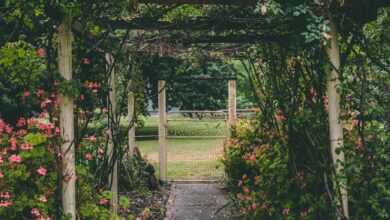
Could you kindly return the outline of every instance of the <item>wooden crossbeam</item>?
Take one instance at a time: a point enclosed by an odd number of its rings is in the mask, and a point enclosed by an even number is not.
[[[209,4],[228,5],[255,5],[257,1],[258,0],[139,0],[139,3],[149,4],[147,3],[155,4],[166,5],[185,4],[198,4],[196,5]]]
[[[198,18],[195,20],[191,20],[176,22],[160,21],[145,19],[137,18],[139,19],[128,20],[130,21],[122,20],[116,20],[102,19],[100,22],[104,25],[109,25],[114,28],[118,29],[141,30],[196,30],[233,30],[254,29],[258,29],[259,27],[273,29],[273,27],[262,18]],[[291,21],[286,20],[277,22],[279,24],[273,24],[272,26],[278,26],[284,23],[288,23]]]

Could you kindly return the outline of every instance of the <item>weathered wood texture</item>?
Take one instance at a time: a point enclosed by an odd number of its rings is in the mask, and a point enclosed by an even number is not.
[[[60,124],[62,143],[61,147],[62,161],[62,204],[63,212],[70,217],[71,220],[76,220],[76,190],[75,186],[76,180],[75,157],[74,134],[74,102],[73,98],[64,94],[60,94],[59,98],[60,118]],[[58,62],[59,72],[65,81],[72,81],[72,40],[71,23],[70,18],[65,18],[65,19],[58,29]]]
[[[159,144],[160,148],[159,153],[159,160],[160,180],[163,181],[167,181],[167,146],[166,142],[167,128],[167,123],[166,102],[166,91],[165,87],[166,83],[164,80],[159,80],[158,83],[158,97],[159,119]]]
[[[118,164],[117,159],[115,156],[115,146],[113,138],[115,128],[114,124],[116,123],[117,114],[116,79],[116,75],[114,65],[114,59],[112,55],[108,53],[106,53],[107,70],[110,71],[109,86],[110,84],[109,101],[109,117],[108,148],[109,164],[113,166],[111,172],[109,176],[109,184],[112,195],[111,204],[112,211],[114,217],[118,211]]]
[[[337,40],[337,32],[335,24],[331,21],[331,45],[327,48],[327,52],[330,62],[332,66],[332,69],[328,77],[327,88],[329,118],[330,144],[332,158],[335,168],[337,176],[343,176],[342,169],[343,169],[342,165],[345,161],[344,151],[337,153],[338,149],[343,147],[343,127],[342,122],[340,116],[340,94],[339,90],[340,82],[339,78],[340,62],[340,52]],[[339,181],[339,190],[341,194],[341,204],[343,211],[344,216],[348,218],[349,214],[348,209],[348,196],[346,184]]]
[[[229,80],[228,83],[228,121],[229,127],[231,127],[235,125],[237,119],[236,100],[236,80]]]
[[[257,0],[139,0],[139,3],[149,3],[165,5],[184,4],[211,4],[230,5],[253,5],[257,3]]]
[[[136,145],[135,140],[135,122],[134,124],[135,118],[135,95],[133,89],[132,81],[130,79],[128,86],[128,118],[129,122],[128,139],[128,145],[129,147],[128,152],[129,156],[132,156],[134,152],[134,149]]]

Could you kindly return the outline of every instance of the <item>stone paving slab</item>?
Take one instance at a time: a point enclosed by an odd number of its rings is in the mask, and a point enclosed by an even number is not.
[[[221,189],[220,185],[213,183],[175,183],[172,185],[170,198],[168,202],[167,215],[166,220],[233,220],[228,209],[226,207],[216,214],[215,214],[217,210],[226,205],[228,201],[225,194]]]

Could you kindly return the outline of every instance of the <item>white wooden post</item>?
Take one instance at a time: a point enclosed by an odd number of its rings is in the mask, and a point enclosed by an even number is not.
[[[62,207],[65,215],[69,216],[70,220],[76,220],[76,171],[75,167],[74,126],[74,101],[72,97],[65,94],[60,94],[59,98],[60,118],[60,124],[62,143],[61,147],[62,161]],[[72,44],[71,19],[67,16],[58,29],[58,62],[59,72],[65,81],[72,81]]]
[[[228,83],[228,124],[229,129],[233,126],[235,125],[237,119],[236,104],[236,80],[229,80]]]
[[[160,148],[159,153],[159,162],[160,180],[164,182],[167,181],[167,156],[166,141],[167,129],[166,125],[167,121],[166,114],[166,91],[165,87],[166,83],[164,80],[159,80],[158,83],[158,97],[159,119],[159,144]]]
[[[337,149],[343,147],[343,126],[340,117],[340,94],[338,90],[340,83],[339,77],[340,63],[340,54],[337,37],[338,37],[337,30],[335,25],[333,21],[331,21],[331,35],[330,46],[326,49],[331,65],[332,63],[332,70],[329,76],[328,75],[327,88],[328,101],[329,119],[330,144],[332,159],[338,176],[344,176],[344,173],[342,173],[342,165],[345,161],[344,151],[340,151],[338,154],[336,153]],[[344,183],[339,181],[340,186],[341,200],[342,205],[343,213],[346,218],[349,218],[348,201],[348,195],[345,181]]]
[[[128,86],[128,115],[129,125],[130,127],[128,133],[128,142],[129,150],[128,148],[129,156],[132,156],[136,145],[135,140],[135,122],[134,124],[135,117],[134,112],[135,114],[135,97],[133,89],[132,80],[130,80]]]
[[[109,164],[111,164],[113,159],[116,159],[113,165],[113,169],[109,176],[109,181],[110,189],[112,194],[111,205],[114,217],[117,215],[118,203],[118,167],[117,158],[113,158],[115,152],[113,139],[114,129],[113,122],[114,124],[117,116],[117,110],[116,87],[116,77],[115,68],[113,67],[114,63],[114,57],[110,54],[106,53],[107,68],[110,72],[109,85],[110,85],[109,98],[111,105],[110,111],[111,117],[110,121],[109,119],[108,146]]]

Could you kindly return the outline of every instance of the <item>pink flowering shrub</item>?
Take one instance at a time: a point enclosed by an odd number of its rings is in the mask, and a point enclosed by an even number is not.
[[[43,120],[22,118],[17,121],[15,128],[0,119],[0,219],[49,219],[54,215],[55,211],[57,179],[55,153],[53,138],[55,140],[55,126]]]
[[[225,171],[227,175],[226,182],[231,198],[241,214],[246,219],[265,219],[308,220],[317,219],[321,220],[336,219],[336,210],[333,198],[334,194],[332,180],[320,169],[320,165],[312,157],[322,151],[327,151],[327,146],[317,145],[316,151],[305,152],[305,146],[299,145],[299,154],[295,156],[291,150],[292,141],[283,133],[279,133],[272,129],[259,129],[257,123],[253,121],[240,121],[233,131],[233,137],[225,143],[223,162],[225,166]],[[389,132],[383,129],[383,124],[376,122],[366,123],[365,142],[361,140],[355,121],[347,121],[345,128],[345,152],[346,158],[345,169],[348,185],[350,213],[353,219],[389,219],[390,215],[389,210],[390,201],[388,196],[390,167],[389,162],[390,148],[386,147],[389,142]],[[311,130],[320,134],[314,125]],[[324,161],[324,165],[331,162],[329,158]],[[299,141],[305,140],[305,136],[301,135]]]

